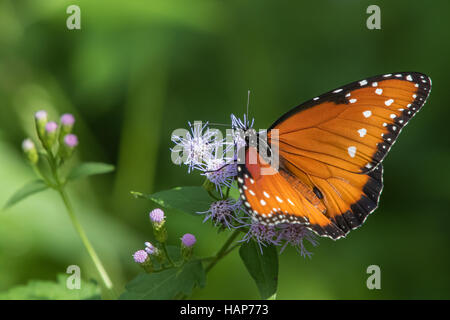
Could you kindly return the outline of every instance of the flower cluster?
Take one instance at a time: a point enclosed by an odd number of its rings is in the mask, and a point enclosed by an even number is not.
[[[155,243],[148,242],[144,242],[145,248],[139,250],[134,253],[133,256],[134,261],[140,265],[147,273],[162,270],[169,267],[175,267],[176,265],[173,261],[166,247],[167,235],[167,230],[165,226],[166,217],[162,209],[157,208],[151,211],[149,214],[150,221],[152,225],[154,234],[156,241]],[[196,239],[194,235],[187,233],[182,236],[181,241],[181,255],[184,261],[188,260],[192,257],[194,244],[196,243]]]
[[[75,117],[71,114],[63,114],[60,118],[59,124],[54,121],[49,121],[48,114],[45,110],[40,110],[35,113],[35,123],[37,135],[39,141],[48,156],[57,159],[58,163],[70,157],[78,143],[78,139],[76,135],[71,133],[75,122]],[[35,166],[39,160],[39,152],[34,142],[30,138],[26,138],[22,144],[22,148],[29,161]]]
[[[171,150],[176,156],[172,158],[176,164],[183,164],[188,166],[188,173],[198,170],[207,179],[203,185],[215,201],[211,203],[210,208],[206,211],[197,213],[205,215],[203,222],[211,221],[213,225],[221,229],[239,229],[244,231],[244,235],[240,241],[256,241],[262,250],[263,246],[271,245],[280,246],[280,254],[289,245],[294,246],[301,255],[310,257],[311,253],[305,249],[304,240],[309,241],[314,247],[318,244],[311,231],[301,224],[283,224],[272,226],[263,224],[246,212],[245,207],[235,191],[234,198],[230,196],[230,190],[236,190],[236,179],[238,174],[237,165],[237,153],[247,144],[245,132],[252,129],[254,121],[249,119],[244,115],[243,121],[231,114],[231,130],[227,130],[226,140],[217,129],[210,128],[208,123],[204,124],[200,122],[189,123],[190,130],[177,129],[171,137],[175,145]],[[216,195],[212,192],[216,190]]]
[[[209,128],[208,123],[194,122],[194,124],[189,123],[190,130],[185,130],[175,131],[172,135],[172,140],[176,145],[170,150],[175,154],[174,163],[187,165],[189,174],[194,170],[198,170],[204,176],[214,185],[217,192],[222,196],[222,188],[231,186],[237,174],[237,166],[235,162],[234,141],[229,139],[224,139],[221,132],[217,129]]]

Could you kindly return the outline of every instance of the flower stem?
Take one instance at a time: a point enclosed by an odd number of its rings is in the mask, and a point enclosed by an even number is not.
[[[83,228],[79,222],[75,214],[71,203],[65,190],[65,183],[61,182],[59,177],[56,159],[53,155],[51,151],[48,151],[48,155],[47,159],[54,179],[56,184],[52,187],[58,192],[62,199],[68,213],[71,221],[82,242],[86,249],[98,272],[100,276],[102,281],[108,292],[108,297],[116,299],[117,295],[113,288],[113,284],[102,263],[93,247],[88,238]],[[43,176],[45,180],[49,183],[48,179]]]
[[[115,296],[115,294],[113,291],[113,285],[102,263],[92,245],[87,237],[85,232],[74,213],[73,209],[66,192],[62,187],[58,187],[58,192],[60,195],[68,212],[73,225],[81,239],[85,247],[97,270],[105,286],[112,295]]]
[[[205,269],[205,273],[207,273],[224,257],[233,250],[229,249],[229,248],[233,242],[240,233],[240,230],[237,229],[233,231],[233,232],[215,256],[215,258],[209,263]],[[233,249],[237,247],[237,245],[236,245],[231,248]]]
[[[175,265],[175,263],[174,263],[169,255],[165,242],[164,244],[163,242],[162,247],[163,251],[167,258],[169,263],[170,263],[170,265],[174,267]]]

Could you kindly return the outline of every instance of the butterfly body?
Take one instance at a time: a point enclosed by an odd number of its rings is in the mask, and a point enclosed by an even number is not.
[[[281,117],[271,126],[267,135],[267,143],[278,150],[279,158],[279,169],[273,168],[259,153],[257,148],[247,145],[245,151],[245,163],[238,165],[238,184],[241,197],[248,211],[254,219],[266,224],[295,223],[303,224],[319,235],[329,237],[335,240],[345,236],[350,231],[362,225],[370,213],[377,208],[383,185],[382,177],[383,169],[381,163],[396,140],[402,129],[424,104],[431,90],[431,80],[423,74],[412,72],[383,75],[367,78],[333,90],[304,103],[296,107]],[[273,138],[271,129],[276,129],[277,136]],[[265,170],[266,174],[260,174]]]

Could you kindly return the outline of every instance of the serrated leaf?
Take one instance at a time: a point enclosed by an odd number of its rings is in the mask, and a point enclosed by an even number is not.
[[[204,270],[201,262],[197,260],[186,263],[184,267],[167,269],[161,272],[153,273],[149,274],[145,273],[139,275],[126,285],[126,290],[119,299],[127,300],[162,300],[173,299],[177,294],[182,293],[189,296],[191,294],[194,287],[205,287],[206,278]]]
[[[108,173],[114,171],[115,167],[113,165],[104,163],[94,162],[84,162],[86,163],[82,163],[71,170],[66,179],[71,181],[93,175],[102,174]]]
[[[11,196],[7,202],[4,207],[4,209],[6,209],[14,205],[28,197],[32,195],[45,190],[49,188],[48,186],[43,180],[39,179],[40,180],[35,180],[28,183],[18,190]]]
[[[244,244],[239,248],[239,253],[247,269],[252,277],[255,281],[262,299],[268,299],[276,294],[278,281],[278,254],[276,248],[273,246],[260,246],[253,240]]]
[[[149,195],[137,192],[132,192],[133,196],[151,200],[163,207],[170,209],[174,209],[179,211],[197,215],[197,212],[203,212],[209,209],[212,200],[205,189],[201,187],[178,187],[176,188],[159,192]]]
[[[52,281],[31,280],[26,285],[14,287],[7,291],[0,293],[0,300],[42,300],[46,299],[53,300],[85,300],[100,299],[100,289],[97,284],[91,281],[81,281],[80,289],[68,289],[66,285],[68,274],[58,274],[56,282]]]

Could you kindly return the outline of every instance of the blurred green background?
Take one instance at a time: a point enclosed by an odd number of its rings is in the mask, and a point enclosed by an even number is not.
[[[194,120],[228,123],[230,113],[243,114],[248,90],[252,90],[250,109],[257,128],[265,128],[291,107],[338,86],[373,75],[398,71],[418,71],[428,74],[433,80],[433,91],[425,107],[404,132],[385,162],[385,186],[379,209],[369,218],[364,226],[338,242],[322,239],[311,260],[302,258],[291,248],[281,255],[278,299],[335,299],[364,298],[409,299],[450,298],[450,211],[449,74],[450,38],[449,1],[283,1],[70,1],[52,0],[38,1],[0,0],[0,204],[4,203],[15,190],[34,177],[21,152],[20,142],[32,132],[33,112],[46,108],[54,119],[61,113],[70,112],[77,116],[76,132],[81,140],[75,160],[110,162],[118,166],[115,173],[75,183],[69,191],[80,219],[119,289],[140,271],[130,256],[152,236],[147,214],[152,203],[130,197],[130,189],[149,193],[181,185],[199,185],[202,177],[170,163],[170,132]],[[0,292],[33,279],[53,280],[71,264],[82,265],[82,276],[88,278],[95,273],[57,195],[47,190],[0,214]],[[195,291],[194,298],[246,299],[259,298],[257,289],[235,251],[212,270],[205,289]],[[227,237],[196,217],[167,212],[170,238],[174,244],[186,232],[195,233],[198,240],[196,250],[199,255],[212,255]],[[371,3],[381,6],[381,30],[368,30],[366,9]],[[381,266],[381,290],[368,291],[366,268],[373,264]],[[68,30],[66,9],[72,3],[81,7],[81,30]]]

